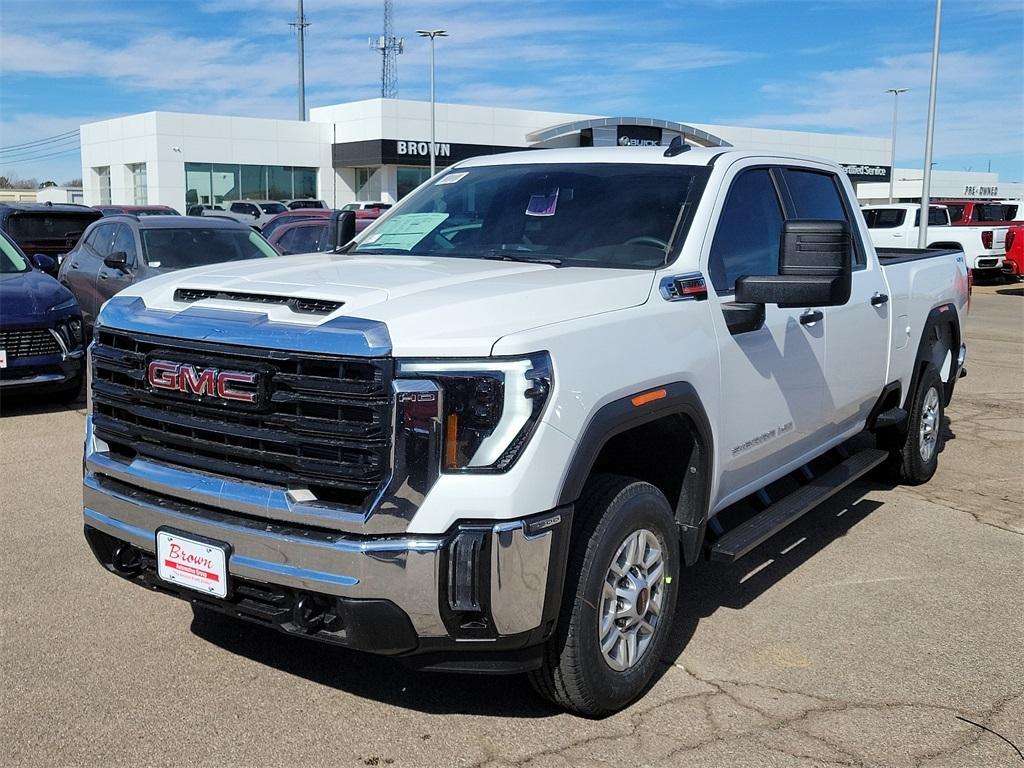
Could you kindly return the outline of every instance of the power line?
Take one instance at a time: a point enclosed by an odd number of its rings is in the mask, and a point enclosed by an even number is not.
[[[12,150],[24,147],[31,147],[29,146],[51,143],[80,133],[78,129],[74,130],[48,137],[19,144],[8,145],[0,148],[0,151],[7,150]]]
[[[72,146],[79,146],[80,144],[78,137],[68,137],[58,142],[54,142],[48,145],[43,145],[14,150],[0,150],[0,158],[11,160],[16,159],[20,156],[31,155],[40,152],[46,152],[61,149],[66,149]]]
[[[72,153],[80,152],[80,147],[76,146],[65,150],[31,157],[26,157],[9,159],[5,158],[0,158],[0,163],[7,165],[48,159]]]

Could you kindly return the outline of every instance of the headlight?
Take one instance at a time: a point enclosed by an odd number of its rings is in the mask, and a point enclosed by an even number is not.
[[[76,309],[78,305],[75,297],[72,297],[49,308],[49,311],[53,312],[62,311],[70,309]]]
[[[480,471],[505,472],[513,465],[533,434],[551,390],[552,372],[550,357],[544,352],[523,358],[441,361],[400,361],[397,370],[398,377],[429,378],[443,389],[444,403],[442,468],[446,471]]]

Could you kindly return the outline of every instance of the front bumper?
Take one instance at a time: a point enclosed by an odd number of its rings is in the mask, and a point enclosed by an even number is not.
[[[84,480],[84,520],[87,537],[99,561],[111,571],[140,584],[285,631],[372,652],[406,654],[525,648],[540,643],[552,629],[560,597],[571,508],[500,523],[468,521],[443,534],[363,537],[286,523],[276,523],[187,501],[185,488],[181,498],[131,485],[104,471],[111,457],[87,450]],[[156,531],[163,526],[229,544],[228,577],[238,586],[225,602],[160,581],[152,566]],[[310,623],[302,619],[312,601],[341,621]]]
[[[23,388],[50,387],[60,387],[73,381],[82,374],[84,351],[77,350],[66,355],[61,354],[21,358],[14,360],[5,368],[0,371],[0,386],[5,392],[14,391]]]

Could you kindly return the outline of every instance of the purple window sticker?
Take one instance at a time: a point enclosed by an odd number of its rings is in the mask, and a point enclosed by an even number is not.
[[[547,194],[534,194],[530,196],[528,206],[525,213],[529,216],[547,217],[555,214],[557,208],[557,204],[559,193],[559,189],[557,188]]]

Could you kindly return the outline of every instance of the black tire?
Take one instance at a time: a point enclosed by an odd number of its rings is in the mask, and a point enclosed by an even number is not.
[[[531,683],[542,696],[566,709],[585,716],[596,717],[618,711],[643,693],[650,683],[658,665],[670,632],[676,602],[680,565],[679,542],[672,510],[661,491],[649,483],[622,476],[600,475],[589,480],[576,507],[578,525],[570,551],[561,613],[557,627],[546,645],[542,667],[530,674]],[[653,533],[661,549],[664,569],[655,589],[661,589],[661,608],[645,648],[632,665],[620,672],[612,668],[602,652],[599,631],[601,597],[613,558],[630,535],[643,530]]]
[[[935,365],[927,364],[923,370],[911,398],[906,431],[882,436],[882,443],[890,450],[892,466],[901,482],[912,485],[925,483],[935,474],[938,463],[938,455],[942,448],[944,401],[943,383]],[[927,420],[931,420],[934,440],[930,452],[922,449],[928,429],[922,430],[922,424]]]

